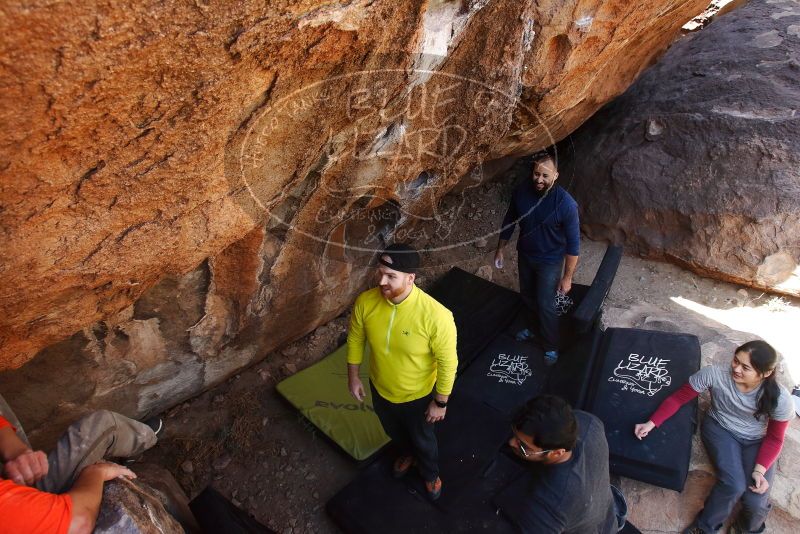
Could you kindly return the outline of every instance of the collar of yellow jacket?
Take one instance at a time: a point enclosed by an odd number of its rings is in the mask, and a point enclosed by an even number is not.
[[[394,304],[391,300],[384,298],[383,299],[386,303],[390,305],[398,308],[403,307],[413,307],[413,303],[417,301],[419,297],[419,288],[414,284],[411,291],[407,297],[403,301],[398,304]]]

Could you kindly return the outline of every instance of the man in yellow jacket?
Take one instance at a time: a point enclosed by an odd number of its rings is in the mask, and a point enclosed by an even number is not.
[[[401,478],[415,462],[425,483],[429,497],[435,501],[441,493],[442,484],[438,468],[438,447],[433,424],[444,419],[457,368],[456,329],[452,313],[442,305],[415,285],[415,276],[420,264],[419,252],[406,245],[394,243],[380,255],[377,276],[378,286],[359,295],[353,309],[348,337],[348,387],[355,400],[363,401],[366,393],[358,372],[363,358],[365,343],[369,343],[371,354],[369,375],[374,409],[384,429],[402,453],[394,463],[394,475]]]

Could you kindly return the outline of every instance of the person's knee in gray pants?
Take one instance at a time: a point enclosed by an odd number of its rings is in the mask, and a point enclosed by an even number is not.
[[[49,468],[47,475],[35,484],[38,489],[52,493],[62,493],[71,487],[75,479],[85,467],[101,461],[106,458],[126,458],[139,455],[154,445],[157,439],[153,430],[145,424],[111,411],[101,410],[90,413],[69,426],[67,430],[60,438],[55,448],[48,455]]]

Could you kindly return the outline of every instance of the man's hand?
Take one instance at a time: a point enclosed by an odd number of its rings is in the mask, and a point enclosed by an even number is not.
[[[748,489],[753,492],[759,494],[764,494],[768,489],[770,485],[764,476],[760,471],[754,470],[751,476],[753,484]]]
[[[362,402],[366,396],[363,384],[361,380],[358,376],[350,376],[348,380],[348,386],[350,393],[357,401]]]
[[[100,507],[104,483],[113,479],[121,477],[130,478],[136,478],[135,474],[127,468],[117,464],[105,462],[101,462],[85,467],[79,474],[73,486],[67,493],[71,497],[73,504],[72,514],[68,534],[92,534]]]
[[[565,276],[561,278],[557,289],[560,293],[565,295],[569,293],[571,289],[572,285],[572,279]]]
[[[48,473],[49,467],[46,454],[41,451],[33,451],[29,449],[4,464],[4,478],[14,481],[17,485],[24,485],[31,486],[36,482],[42,478]]]
[[[655,428],[655,424],[649,420],[647,422],[638,424],[635,425],[634,432],[635,436],[640,440],[646,437],[653,428]]]
[[[431,400],[426,411],[426,421],[429,423],[434,423],[440,421],[444,419],[447,408],[441,408],[437,406],[434,400]]]
[[[364,387],[359,375],[360,364],[348,364],[347,366],[348,378],[348,388],[351,394],[357,401],[362,402],[366,396]]]
[[[81,473],[87,472],[93,474],[97,473],[103,482],[109,481],[121,477],[133,479],[137,478],[136,474],[129,469],[121,465],[109,462],[100,462],[86,467]]]
[[[495,268],[499,269],[503,269],[504,265],[504,255],[502,249],[498,248],[495,254],[494,263]]]
[[[564,271],[558,287],[558,291],[565,295],[568,294],[572,286],[572,281],[577,265],[579,257],[566,254],[564,258]]]

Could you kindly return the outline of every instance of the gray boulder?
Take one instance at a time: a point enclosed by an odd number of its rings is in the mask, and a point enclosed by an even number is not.
[[[785,294],[800,296],[800,83],[800,3],[792,1],[754,1],[720,18],[700,32],[683,37],[625,93],[589,120],[560,150],[562,183],[570,187],[580,204],[583,230],[592,238],[627,244],[643,255],[671,260],[701,274]]]

